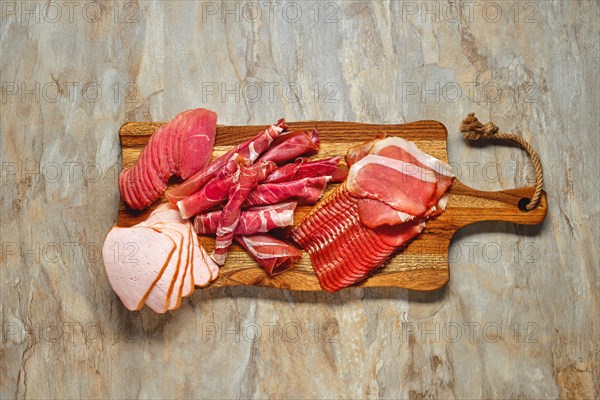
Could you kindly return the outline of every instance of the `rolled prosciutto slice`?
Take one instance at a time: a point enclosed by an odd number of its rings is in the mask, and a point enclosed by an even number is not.
[[[332,177],[331,181],[336,182],[341,182],[346,178],[348,170],[339,165],[340,157],[334,157],[310,161],[306,158],[296,158],[294,163],[287,164],[278,168],[263,181],[265,183],[273,183],[288,182],[294,180],[311,177],[328,176]]]
[[[253,235],[236,235],[235,240],[272,276],[273,276],[291,269],[294,265],[301,257],[300,251],[295,247],[268,234],[261,233]]]
[[[274,229],[292,226],[294,221],[293,214],[297,204],[298,203],[291,202],[273,205],[254,207],[241,212],[239,223],[235,231],[235,235],[244,235],[267,232]],[[211,234],[216,233],[218,227],[218,223],[223,214],[223,210],[215,211],[197,215],[194,221],[194,229],[199,234]]]
[[[231,244],[240,219],[241,211],[242,206],[253,188],[270,173],[274,170],[276,166],[273,162],[267,161],[263,161],[252,166],[248,166],[249,161],[245,159],[246,163],[240,165],[240,171],[236,176],[236,180],[229,190],[228,196],[228,200],[224,208],[216,230],[216,240],[214,249],[211,256],[218,265],[223,265],[227,257],[228,249]]]
[[[176,188],[166,191],[166,198],[174,205],[179,201],[197,192],[208,182],[213,179],[231,158],[235,153],[239,154],[253,162],[266,150],[267,150],[275,138],[281,134],[288,127],[284,119],[280,119],[277,124],[269,126],[267,129],[259,133],[253,138],[233,148],[223,155],[219,157],[209,164],[204,168],[200,170]]]
[[[318,151],[320,144],[320,140],[318,132],[315,128],[312,132],[296,131],[283,134],[278,137],[260,159],[263,160],[272,161],[278,164],[289,161],[301,155]]]
[[[192,195],[177,202],[177,206],[180,211],[182,218],[189,218],[208,209],[212,208],[226,199],[229,189],[237,178],[235,173],[239,173],[240,163],[244,161],[244,157],[236,153],[232,155],[230,159],[210,181],[197,192]]]
[[[275,204],[290,200],[306,203],[313,203],[317,201],[323,193],[328,181],[332,178],[329,176],[322,176],[318,177],[306,178],[295,180],[290,182],[272,183],[266,183],[258,185],[248,196],[244,205],[247,207],[253,206]]]

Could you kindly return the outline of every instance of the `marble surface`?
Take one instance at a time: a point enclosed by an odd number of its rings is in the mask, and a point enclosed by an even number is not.
[[[127,1],[107,2],[4,1],[0,4],[2,220],[0,398],[9,398],[455,398],[597,398],[599,394],[599,182],[599,5],[596,1],[475,2],[261,2]],[[430,294],[387,289],[351,289],[335,294],[239,288],[198,291],[171,315],[126,311],[110,288],[98,253],[107,231],[116,221],[118,198],[116,179],[120,166],[119,126],[126,121],[166,121],[178,112],[199,105],[217,110],[221,124],[268,124],[282,116],[290,120],[312,119],[394,123],[436,118],[449,128],[449,156],[462,182],[487,191],[532,184],[533,171],[524,152],[511,146],[468,146],[456,131],[460,120],[470,111],[530,140],[542,157],[550,211],[542,226],[527,227],[501,223],[478,224],[457,232],[450,250],[451,281],[445,289]]]

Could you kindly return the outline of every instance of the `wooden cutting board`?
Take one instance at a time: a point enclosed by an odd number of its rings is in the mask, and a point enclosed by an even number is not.
[[[522,199],[531,197],[534,191],[533,187],[494,192],[486,192],[473,189],[456,180],[449,192],[449,200],[446,211],[438,218],[428,222],[425,230],[401,252],[392,257],[385,266],[360,285],[364,287],[400,287],[418,290],[433,290],[444,286],[449,280],[448,252],[451,239],[455,232],[466,225],[481,221],[506,221],[521,224],[540,224],[547,214],[547,200],[544,192],[538,207],[526,213],[518,208]],[[370,140],[383,132],[388,136],[399,136],[414,142],[424,151],[447,163],[447,131],[444,125],[436,121],[425,121],[396,125],[378,125],[344,122],[309,121],[288,123],[290,130],[307,130],[316,127],[321,135],[321,149],[316,158],[345,155],[347,148],[352,145]],[[245,285],[264,286],[292,290],[321,290],[307,253],[303,252],[303,256],[297,265],[291,270],[272,278],[240,247],[234,244],[230,250],[227,262],[221,269],[221,275],[210,287]],[[164,123],[131,122],[123,125],[120,130],[124,168],[133,164],[154,131]],[[214,152],[215,157],[264,130],[267,126],[218,126]],[[167,199],[163,198],[143,213],[132,210],[121,200],[118,216],[118,226],[131,226],[145,219],[152,210]],[[314,206],[299,206],[295,215],[295,222],[299,221]],[[210,252],[214,245],[214,239],[200,235],[200,243]],[[335,184],[329,184],[326,194],[335,189]]]

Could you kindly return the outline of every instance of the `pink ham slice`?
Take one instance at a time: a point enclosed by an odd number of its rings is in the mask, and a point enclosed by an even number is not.
[[[239,154],[253,162],[268,148],[273,141],[283,130],[288,129],[284,119],[280,119],[277,124],[269,126],[267,129],[259,133],[253,138],[233,148],[225,154],[219,157],[205,167],[201,169],[187,180],[177,187],[166,192],[167,199],[174,205],[197,192],[208,182],[215,177],[218,173],[235,154]]]
[[[292,268],[297,261],[301,258],[301,254],[299,250],[293,246],[268,234],[255,234],[253,235],[235,236],[235,240],[272,276],[282,273]]]
[[[165,313],[169,308],[171,296],[177,296],[174,292],[176,282],[181,266],[181,256],[183,240],[183,235],[176,231],[165,229],[155,230],[171,238],[176,246],[176,250],[167,266],[159,279],[152,288],[144,303],[157,313]]]
[[[328,181],[332,178],[329,176],[318,176],[320,177],[304,178],[288,182],[274,183],[261,183],[250,193],[244,205],[246,207],[275,204],[291,200],[310,204],[315,202],[322,196]]]
[[[176,250],[176,245],[168,236],[146,227],[125,228],[113,227],[110,231],[104,243],[102,251],[103,259],[109,281],[113,289],[128,310],[139,310],[147,299],[157,281],[162,277]]]
[[[213,278],[213,273],[210,268],[208,262],[213,262],[200,245],[196,234],[192,232],[193,254],[193,258],[192,262],[193,266],[192,273],[193,271],[193,282],[195,286],[204,287],[217,277],[218,273],[218,266],[215,277]]]
[[[297,203],[292,202],[273,205],[256,207],[242,211],[238,225],[235,231],[235,235],[246,235],[258,233],[264,233],[274,229],[292,226],[294,220],[293,215]],[[219,222],[223,214],[223,210],[219,210],[196,216],[193,226],[197,234],[214,234],[217,230]]]

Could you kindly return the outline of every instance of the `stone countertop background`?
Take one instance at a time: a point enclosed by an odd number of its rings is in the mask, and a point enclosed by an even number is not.
[[[600,396],[599,379],[599,169],[599,3],[594,1],[475,2],[309,2],[165,2],[124,0],[111,2],[1,2],[1,112],[2,220],[0,398],[180,398],[592,398]],[[548,218],[538,227],[486,222],[465,228],[455,236],[450,251],[451,282],[445,289],[427,294],[397,289],[349,289],[336,294],[291,292],[256,288],[233,288],[198,291],[175,313],[127,312],[109,286],[99,253],[107,230],[116,222],[120,163],[119,126],[126,121],[166,121],[182,110],[202,106],[216,110],[221,124],[267,124],[279,118],[399,123],[423,119],[437,119],[449,127],[449,157],[463,183],[487,191],[533,184],[533,171],[524,151],[506,145],[470,146],[457,133],[460,120],[470,111],[530,140],[542,158],[549,203]]]

